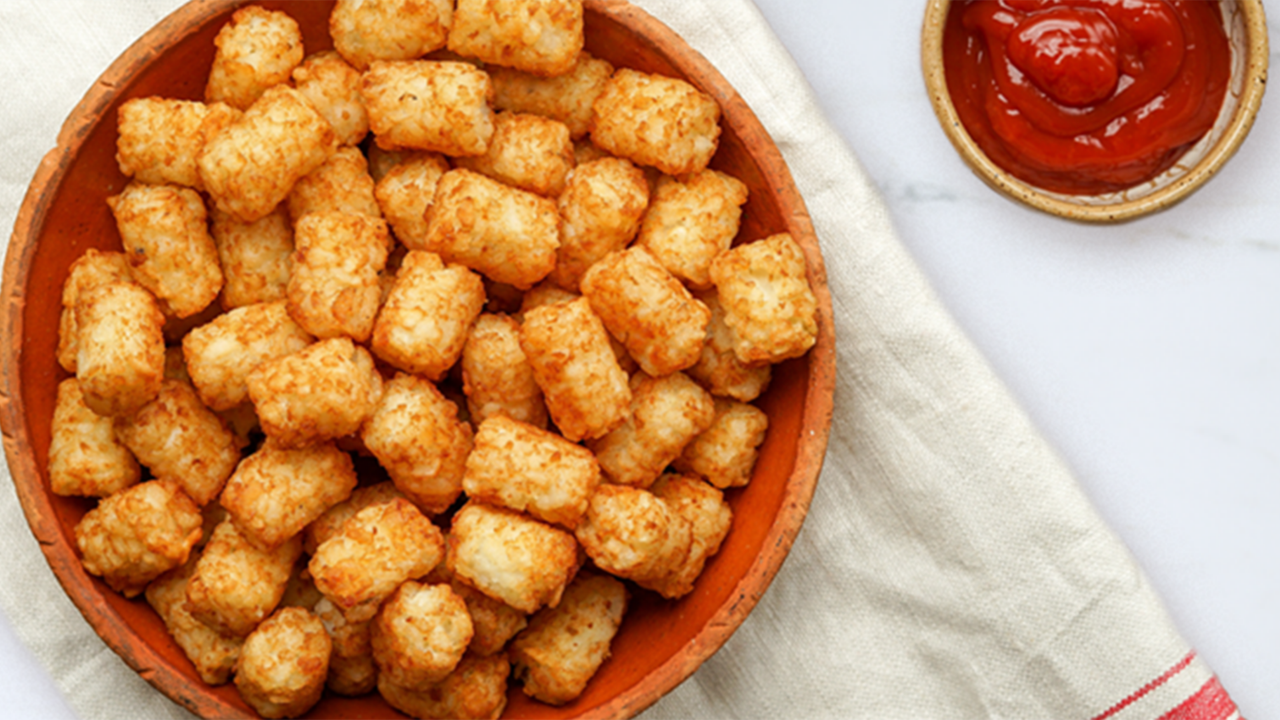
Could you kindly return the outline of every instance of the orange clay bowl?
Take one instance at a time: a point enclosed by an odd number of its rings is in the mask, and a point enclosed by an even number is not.
[[[1049,191],[1011,175],[993,162],[974,141],[965,128],[950,97],[943,57],[943,37],[951,0],[928,0],[922,28],[921,43],[922,71],[933,109],[948,138],[971,170],[989,186],[1015,200],[1047,213],[1082,222],[1107,223],[1126,221],[1160,211],[1178,203],[1210,180],[1237,151],[1252,127],[1264,95],[1269,58],[1267,25],[1262,0],[1221,0],[1231,53],[1231,80],[1216,122],[1201,140],[1192,146],[1173,166],[1151,180],[1118,192],[1089,195],[1073,195]]]
[[[585,0],[587,49],[617,65],[684,78],[714,97],[724,110],[720,148],[711,165],[742,179],[751,189],[738,241],[755,240],[777,232],[789,231],[804,248],[811,283],[819,302],[819,339],[808,355],[776,367],[771,387],[758,403],[770,417],[770,428],[750,485],[725,493],[735,513],[732,531],[689,595],[674,603],[632,586],[633,602],[609,658],[578,700],[558,709],[528,700],[513,681],[505,718],[629,717],[639,713],[688,677],[725,642],[757,603],[782,563],[804,519],[822,465],[832,413],[835,375],[832,312],[819,246],[804,205],[778,149],[746,104],[708,61],[657,20],[622,0]],[[6,454],[24,512],[56,576],[92,627],[127,663],[163,693],[195,713],[207,717],[254,717],[232,685],[205,686],[145,600],[127,600],[84,571],[75,548],[73,529],[93,501],[55,496],[49,491],[46,468],[56,384],[66,376],[55,360],[61,289],[71,262],[89,248],[120,250],[122,245],[105,199],[127,183],[114,160],[117,107],[127,99],[151,95],[200,100],[214,51],[213,38],[241,1],[197,0],[178,10],[134,44],[98,80],[64,124],[58,142],[39,167],[17,219],[4,272],[3,391],[0,408]],[[332,2],[263,0],[262,5],[288,11],[302,26],[307,53],[331,48],[326,25]],[[328,694],[306,717],[359,718],[400,716],[375,694],[354,700]],[[376,480],[374,469],[363,480]]]

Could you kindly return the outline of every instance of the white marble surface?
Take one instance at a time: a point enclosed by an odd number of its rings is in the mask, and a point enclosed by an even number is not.
[[[941,297],[1075,473],[1101,513],[1138,557],[1187,639],[1218,673],[1247,718],[1280,717],[1280,381],[1280,204],[1271,199],[1280,187],[1280,111],[1267,102],[1243,150],[1215,180],[1181,205],[1160,215],[1115,227],[1092,227],[1061,221],[1016,205],[988,189],[963,166],[934,121],[919,73],[918,38],[923,2],[868,0],[755,0],[812,84],[821,105],[881,188],[901,238],[935,284]],[[72,718],[51,681],[4,621],[0,622],[0,717]]]
[[[1280,201],[1280,97],[1267,100],[1241,151],[1214,180],[1178,206],[1159,215],[1108,228],[1066,222],[1019,206],[990,190],[964,167],[932,115],[919,70],[919,32],[925,2],[854,0],[754,0],[808,77],[825,112],[861,160],[886,199],[900,237],[931,279],[938,293],[1074,472],[1100,512],[1136,555],[1189,642],[1217,672],[1247,718],[1280,717]],[[1271,47],[1280,50],[1280,34],[1272,22]]]

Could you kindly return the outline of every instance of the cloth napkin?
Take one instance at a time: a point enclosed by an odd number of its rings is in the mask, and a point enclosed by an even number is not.
[[[806,524],[768,593],[734,636],[695,675],[643,714],[647,718],[937,718],[1225,720],[1239,715],[1214,675],[1179,635],[1129,552],[1096,514],[1070,474],[943,308],[895,236],[882,201],[852,153],[823,118],[801,74],[750,0],[637,0],[709,58],[753,107],[784,153],[810,211],[823,248],[837,324],[839,377],[829,451]],[[133,40],[178,5],[180,1],[8,0],[0,4],[0,77],[5,95],[0,111],[0,224],[10,228],[28,181],[64,118],[98,74]],[[191,717],[138,677],[98,639],[57,585],[25,524],[10,482],[0,487],[0,605],[78,713],[85,718]]]

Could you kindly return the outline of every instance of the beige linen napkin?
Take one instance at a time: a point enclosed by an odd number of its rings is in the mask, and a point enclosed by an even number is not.
[[[837,323],[839,376],[829,452],[806,525],[771,589],[737,633],[693,677],[647,712],[645,717],[1121,719],[1222,720],[1238,715],[1212,674],[1182,640],[1125,548],[1100,520],[1070,475],[947,314],[895,237],[882,202],[852,154],[822,117],[800,73],[749,0],[640,0],[638,4],[663,20],[708,57],[753,107],[782,149],[811,212],[824,250]],[[0,6],[0,69],[6,100],[0,107],[0,224],[10,228],[26,185],[63,119],[95,77],[133,40],[179,3],[175,0],[102,4],[97,0],[5,0]],[[21,516],[11,484],[0,487],[0,552],[5,582],[0,584],[0,605],[81,716],[94,718],[189,717],[143,681],[100,642],[57,586]]]

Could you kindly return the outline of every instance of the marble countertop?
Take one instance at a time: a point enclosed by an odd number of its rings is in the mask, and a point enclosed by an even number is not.
[[[964,167],[932,116],[920,73],[917,47],[924,2],[856,0],[754,0],[810,81],[823,109],[877,183],[901,238],[933,283],[938,294],[1075,474],[1101,514],[1138,558],[1184,635],[1220,677],[1246,717],[1280,717],[1280,422],[1280,205],[1272,197],[1280,188],[1280,110],[1266,101],[1244,148],[1210,184],[1165,213],[1117,226],[1095,227],[1064,221],[1024,208],[990,190]],[[0,619],[0,704],[6,717],[72,718],[55,687],[4,619]],[[101,49],[109,59],[124,49]]]
[[[1280,116],[1276,98],[1265,99],[1252,133],[1218,177],[1173,209],[1129,223],[1104,228],[1065,221],[1018,205],[988,188],[963,165],[933,116],[920,71],[919,38],[924,2],[754,0],[810,81],[822,108],[880,188],[899,236],[933,283],[936,291],[1076,476],[1104,518],[1134,553],[1188,641],[1218,674],[1245,717],[1280,717],[1280,385]],[[1275,23],[1269,32],[1273,51],[1280,47]]]

